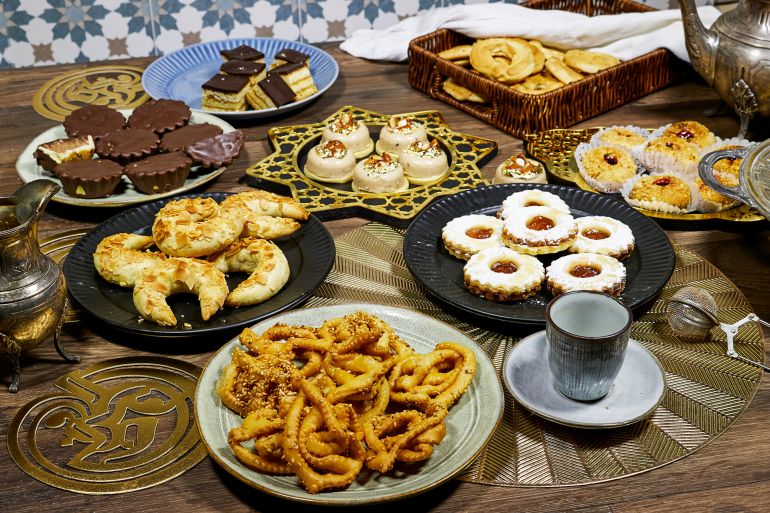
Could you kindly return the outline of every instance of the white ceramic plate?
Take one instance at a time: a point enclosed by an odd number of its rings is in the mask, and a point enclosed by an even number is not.
[[[137,190],[126,176],[123,177],[114,194],[104,198],[79,198],[67,195],[63,189],[51,199],[57,202],[71,205],[91,207],[112,207],[125,206],[143,203],[186,192],[213,180],[225,171],[226,167],[209,170],[202,169],[196,166],[191,168],[190,173],[181,187],[172,191],[151,195],[145,194]],[[68,137],[62,124],[45,131],[33,139],[18,157],[16,164],[17,173],[24,183],[43,178],[48,179],[61,185],[61,181],[51,172],[43,170],[37,163],[33,155],[39,145],[51,141]],[[233,126],[213,115],[193,112],[190,120],[191,124],[209,123],[220,127],[225,134],[234,130]],[[133,110],[119,110],[127,119]]]
[[[323,505],[345,506],[391,501],[424,492],[450,479],[473,461],[489,440],[501,419],[504,405],[502,388],[491,360],[475,342],[453,327],[421,313],[389,306],[369,304],[348,304],[296,310],[281,314],[256,324],[252,329],[258,334],[279,322],[291,324],[319,326],[326,320],[362,310],[378,316],[386,322],[419,353],[428,353],[438,342],[452,341],[474,349],[477,359],[477,372],[467,391],[451,409],[446,420],[447,434],[442,444],[437,447],[429,460],[417,465],[399,465],[387,474],[361,472],[358,479],[342,490],[309,494],[304,490],[295,476],[278,476],[265,474],[249,469],[237,460],[228,445],[227,434],[230,429],[241,425],[242,419],[223,405],[216,391],[216,384],[224,367],[230,362],[233,349],[239,345],[237,338],[224,345],[209,361],[201,375],[195,396],[195,413],[202,439],[210,454],[227,472],[251,486],[276,496],[295,501]]]
[[[595,429],[619,427],[637,422],[652,413],[662,401],[666,388],[665,374],[656,358],[637,341],[630,339],[624,363],[609,393],[601,399],[583,402],[570,399],[560,393],[555,387],[548,362],[548,349],[545,331],[541,331],[523,339],[511,350],[504,364],[503,375],[506,386],[517,401],[526,408],[537,415],[557,423],[572,427]]]
[[[273,56],[283,49],[292,49],[308,55],[310,71],[318,92],[308,98],[276,108],[236,112],[226,111],[205,111],[227,119],[254,119],[275,116],[295,110],[315,100],[327,90],[337,79],[339,72],[338,64],[330,54],[314,46],[300,42],[273,38],[242,38],[207,42],[189,46],[162,56],[148,66],[142,75],[142,84],[145,91],[154,99],[165,98],[182,100],[194,110],[201,110],[201,85],[217,74],[223,61],[219,50],[234,48],[241,45],[247,45],[265,54],[266,62],[268,66],[273,62]]]

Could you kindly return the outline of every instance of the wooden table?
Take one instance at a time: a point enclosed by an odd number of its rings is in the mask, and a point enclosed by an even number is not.
[[[770,413],[770,385],[765,378],[747,411],[718,439],[686,458],[642,474],[600,484],[553,488],[505,488],[452,481],[430,492],[398,504],[372,507],[367,511],[475,511],[579,512],[642,511],[765,511],[770,490],[770,443],[766,443]],[[86,496],[54,489],[29,477],[14,464],[4,447],[9,422],[24,403],[53,391],[52,380],[74,368],[60,360],[48,342],[23,356],[21,390],[15,396],[4,392],[11,379],[9,365],[0,365],[0,471],[0,511],[36,511],[40,508],[75,511],[160,511],[250,511],[304,510],[299,505],[287,503],[252,489],[229,476],[209,457],[184,475],[162,485],[120,496]],[[330,44],[328,48],[342,69],[337,82],[319,100],[291,116],[265,122],[247,121],[237,124],[246,134],[245,152],[217,181],[198,191],[240,191],[248,188],[238,182],[247,167],[270,153],[266,132],[271,126],[319,122],[346,104],[388,114],[437,108],[454,130],[494,139],[499,145],[499,154],[482,169],[489,179],[498,163],[522,147],[521,141],[409,87],[404,64],[370,62],[352,57]],[[770,320],[770,233],[767,222],[744,225],[695,226],[683,231],[667,231],[672,240],[698,254],[720,269],[747,297],[757,315]],[[71,65],[2,71],[0,77],[0,195],[9,195],[21,185],[14,166],[19,153],[33,137],[57,123],[39,116],[31,106],[33,92],[54,75],[83,66]],[[717,103],[715,93],[694,79],[646,97],[579,125],[584,127],[631,123],[652,127],[674,120],[694,119],[705,123],[720,136],[733,136],[737,131],[737,120],[730,114],[706,119],[703,112]],[[109,358],[151,353],[111,342],[90,331],[86,322],[65,332],[64,346],[82,357],[81,367]],[[94,226],[115,212],[75,208],[51,202],[40,223],[40,236],[74,228]],[[362,219],[347,219],[325,223],[335,236],[367,223]],[[172,355],[203,366],[211,352]],[[151,59],[132,59],[125,64],[145,66]],[[767,138],[768,133],[753,133],[755,140]]]

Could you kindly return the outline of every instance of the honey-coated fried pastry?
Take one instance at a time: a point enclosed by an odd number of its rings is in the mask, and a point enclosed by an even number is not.
[[[184,198],[169,202],[157,212],[152,229],[153,236],[156,244],[160,250],[171,256],[198,257],[207,256],[225,249],[236,240],[243,230],[243,219],[220,210],[219,206],[213,198]]]
[[[245,465],[255,470],[272,474],[279,474],[284,475],[293,473],[291,466],[284,461],[282,444],[285,420],[277,416],[273,410],[258,410],[248,414],[241,426],[230,430],[228,434],[228,443],[238,460]],[[250,440],[254,440],[254,451],[248,449],[241,444]]]
[[[231,307],[238,307],[262,303],[277,294],[288,281],[290,274],[289,264],[285,256],[278,246],[267,240],[252,238],[236,240],[219,253],[210,256],[209,260],[221,271],[226,273],[235,272],[243,272],[250,273],[249,277],[241,283],[227,295],[225,305]]]
[[[100,276],[109,282],[124,287],[133,287],[142,274],[144,270],[166,259],[162,253],[145,251],[154,245],[153,237],[129,233],[118,233],[104,238],[99,243],[93,255],[94,265]]]
[[[163,326],[176,326],[177,320],[165,299],[169,296],[178,293],[192,293],[198,296],[200,303],[201,318],[205,321],[212,317],[223,305],[228,292],[227,283],[224,274],[208,262],[189,258],[173,257],[159,262],[145,269],[135,284],[133,292],[133,303],[142,317]]]

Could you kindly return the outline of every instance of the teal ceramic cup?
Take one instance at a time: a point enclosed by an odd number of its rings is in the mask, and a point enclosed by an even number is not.
[[[598,292],[586,291],[573,291],[558,296],[549,303],[546,310],[546,331],[549,365],[556,388],[565,396],[580,401],[591,401],[603,397],[609,392],[625,358],[632,318],[632,313],[628,308],[613,297]]]

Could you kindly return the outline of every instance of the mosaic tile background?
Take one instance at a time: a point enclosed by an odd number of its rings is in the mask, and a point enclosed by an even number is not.
[[[313,43],[345,39],[356,30],[364,28],[383,29],[405,18],[434,8],[462,3],[481,3],[486,0],[0,0],[0,68],[19,67],[159,55],[196,43],[235,37],[273,37]],[[642,0],[658,8],[676,7],[676,0]],[[698,0],[699,3],[713,3],[715,0]],[[517,0],[497,0],[515,3]]]

